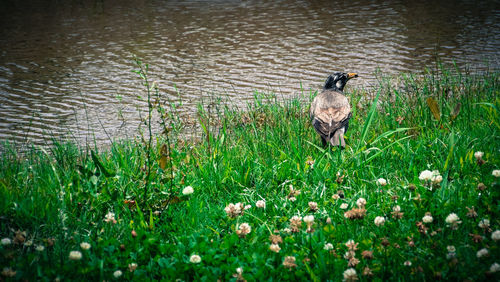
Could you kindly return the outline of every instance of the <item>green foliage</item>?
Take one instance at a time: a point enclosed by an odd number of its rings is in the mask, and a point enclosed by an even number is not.
[[[147,83],[147,64],[136,71],[148,89],[148,113],[146,125],[150,131],[153,113],[159,115],[164,132],[155,136],[148,134],[137,141],[117,141],[107,150],[83,149],[71,144],[57,144],[49,148],[34,147],[23,152],[5,143],[0,159],[0,237],[10,239],[13,243],[0,245],[0,264],[4,267],[2,275],[22,280],[112,280],[121,271],[120,280],[227,280],[243,278],[247,280],[341,280],[349,262],[344,256],[349,250],[345,243],[352,239],[356,244],[354,268],[360,280],[369,280],[363,273],[368,266],[376,280],[429,280],[438,277],[448,280],[499,280],[499,273],[490,273],[490,265],[500,262],[499,242],[492,239],[492,232],[500,228],[499,181],[491,172],[500,168],[498,110],[500,106],[498,72],[476,75],[440,68],[421,75],[405,74],[391,78],[380,78],[380,86],[371,90],[355,89],[350,93],[353,109],[345,150],[323,148],[308,119],[308,105],[316,92],[279,102],[275,95],[255,92],[255,100],[244,109],[224,105],[219,101],[199,106],[198,117],[200,141],[191,144],[182,139],[180,132],[184,123],[176,113],[179,105],[164,105],[158,88]],[[310,230],[304,222],[295,232],[289,232],[292,216],[315,215]],[[358,198],[367,199],[364,214],[358,219],[347,219],[345,212],[357,207]],[[225,209],[231,203],[242,203],[252,207],[233,218],[227,216]],[[438,170],[443,180],[435,184],[418,179],[423,170]],[[270,235],[281,235],[279,254],[270,250]],[[250,224],[251,232],[245,236],[236,234],[242,223]],[[446,219],[452,212],[461,219],[456,229]],[[287,256],[295,257],[295,266],[289,270],[283,263]],[[81,251],[82,259],[69,260],[70,251]],[[433,216],[433,223],[421,223],[427,212]],[[378,226],[374,223],[375,217],[385,217],[385,224]],[[477,252],[485,247],[489,255],[478,259]],[[486,229],[479,226],[481,219],[488,219],[490,226]],[[201,257],[201,263],[189,262],[194,253]],[[182,194],[186,186],[194,187],[194,194]],[[266,208],[256,208],[256,202],[265,199]],[[474,155],[477,150],[485,153],[478,161]],[[379,178],[387,179],[387,185],[377,184]],[[82,242],[90,243],[90,249],[83,250]],[[311,207],[309,202],[317,202],[318,209]],[[333,244],[331,250],[324,249],[327,243]],[[455,252],[448,251],[447,246],[454,246]]]

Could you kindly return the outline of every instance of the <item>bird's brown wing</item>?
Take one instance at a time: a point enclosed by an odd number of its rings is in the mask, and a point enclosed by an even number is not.
[[[328,90],[323,92],[314,99],[312,105],[311,103],[310,115],[313,125],[318,133],[326,139],[330,138],[336,130],[345,126],[351,116],[351,109],[347,97],[338,92]]]

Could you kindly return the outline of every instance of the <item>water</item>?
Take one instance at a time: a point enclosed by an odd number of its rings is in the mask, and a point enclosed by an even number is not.
[[[195,104],[219,95],[242,107],[253,97],[254,91],[273,91],[284,97],[297,95],[302,89],[319,89],[329,72],[340,70],[359,73],[361,77],[348,83],[356,87],[369,87],[375,83],[375,72],[378,68],[384,75],[402,72],[419,72],[434,65],[437,57],[446,62],[454,61],[461,67],[467,65],[475,71],[499,69],[500,47],[500,6],[497,1],[343,1],[155,1],[62,1],[4,0],[0,6],[0,141],[28,141],[38,144],[48,144],[52,138],[71,138],[83,143],[96,139],[98,144],[108,144],[111,139],[137,136],[140,117],[147,109],[147,104],[137,96],[144,96],[144,87],[131,70],[135,69],[133,54],[151,65],[151,79],[159,83],[161,92],[171,101],[183,100],[182,115],[195,120]]]

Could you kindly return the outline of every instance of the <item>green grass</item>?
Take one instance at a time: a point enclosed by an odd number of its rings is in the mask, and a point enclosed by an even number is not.
[[[209,110],[201,105],[198,116],[203,136],[199,142],[187,143],[179,133],[182,121],[173,111],[157,110],[165,117],[168,134],[155,136],[151,146],[148,139],[116,142],[107,150],[58,143],[49,148],[34,147],[21,153],[13,146],[4,143],[0,161],[0,238],[11,238],[12,244],[0,245],[0,264],[5,279],[9,269],[15,272],[14,280],[113,280],[115,271],[123,272],[119,279],[136,280],[311,280],[316,281],[341,280],[348,266],[346,241],[353,240],[358,244],[355,256],[360,262],[354,267],[360,280],[426,280],[440,277],[446,280],[499,280],[499,273],[489,273],[491,264],[500,262],[499,242],[492,239],[492,232],[500,228],[500,186],[492,171],[500,168],[499,149],[499,72],[478,75],[442,67],[421,75],[404,74],[390,78],[380,78],[380,85],[371,90],[347,88],[353,108],[346,149],[323,148],[308,119],[308,104],[316,92],[279,102],[274,95],[258,93],[245,110],[216,103]],[[287,233],[291,217],[314,215],[313,232],[306,232],[306,223],[302,224],[299,232]],[[366,215],[361,219],[347,219],[343,213],[355,207],[359,198],[366,198]],[[434,187],[419,180],[422,170],[439,170],[444,180]],[[225,207],[238,202],[253,206],[234,219],[226,216]],[[271,234],[282,236],[279,254],[269,250]],[[455,230],[444,221],[450,213],[456,213],[462,221]],[[251,232],[242,239],[236,233],[237,227],[246,221],[251,227]],[[432,214],[433,222],[424,224],[426,232],[416,225],[428,211]],[[289,270],[282,264],[286,255],[295,257],[296,266]],[[484,163],[479,165],[474,156],[475,151],[484,151]],[[69,260],[69,251],[81,251],[81,260]],[[301,192],[294,201],[289,200],[290,186]],[[490,221],[490,228],[482,229],[477,225],[483,218]],[[115,214],[116,223],[103,221],[109,211]],[[378,215],[386,218],[385,225],[378,226],[373,222]],[[401,207],[402,218],[393,218],[393,207]],[[183,196],[182,191],[187,185],[194,188],[194,194]],[[478,258],[475,253],[485,247],[489,256]],[[266,209],[256,208],[255,202],[264,198]],[[456,248],[454,259],[448,256],[448,245]],[[201,263],[190,263],[193,253],[201,257]],[[308,202],[317,202],[317,212],[310,210]],[[380,177],[389,183],[385,187],[375,183]],[[364,258],[362,251],[373,251],[373,258]],[[85,251],[79,246],[84,241],[92,247]],[[132,263],[139,265],[133,273],[127,266]],[[467,216],[473,206],[478,217]],[[374,276],[362,275],[368,267]],[[328,242],[334,246],[332,250],[323,249]],[[484,192],[477,188],[479,183],[485,183]],[[239,266],[244,270],[238,278],[236,270]],[[174,128],[167,121],[177,118]],[[345,198],[333,198],[341,191]],[[435,105],[434,115],[429,105]],[[36,246],[45,246],[38,252]]]

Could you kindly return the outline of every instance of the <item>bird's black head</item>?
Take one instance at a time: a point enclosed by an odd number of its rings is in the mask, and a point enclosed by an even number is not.
[[[348,80],[359,76],[355,73],[348,73],[336,72],[328,76],[323,89],[328,90],[343,91],[344,88]]]

